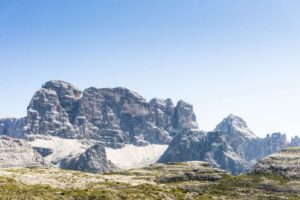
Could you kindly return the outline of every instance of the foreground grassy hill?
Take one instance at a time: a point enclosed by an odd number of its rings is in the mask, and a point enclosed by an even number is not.
[[[77,200],[107,199],[112,200],[130,199],[134,200],[139,199],[300,199],[300,181],[296,180],[291,180],[275,174],[253,174],[236,176],[232,176],[224,171],[218,169],[212,168],[207,164],[202,162],[188,162],[184,163],[175,163],[166,165],[158,164],[145,168],[106,174],[93,174],[49,168],[48,169],[28,168],[0,169],[0,199],[27,199],[56,200],[60,199]]]

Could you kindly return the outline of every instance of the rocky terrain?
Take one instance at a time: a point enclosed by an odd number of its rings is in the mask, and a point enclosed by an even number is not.
[[[290,147],[292,148],[285,149],[278,153],[274,154],[271,155],[263,159],[257,163],[252,171],[252,173],[257,174],[265,174],[263,175],[272,174],[277,174],[286,178],[286,179],[293,180],[299,180],[300,178],[300,147]]]
[[[114,171],[118,169],[112,162],[107,159],[105,148],[103,144],[98,143],[94,145],[89,148],[84,152],[78,156],[73,158],[67,158],[63,159],[60,163],[60,168],[65,169],[75,170],[79,171],[97,173],[102,173],[107,172]]]
[[[251,168],[257,161],[266,156],[279,151],[289,145],[285,135],[280,133],[275,133],[264,138],[256,137],[254,133],[249,129],[245,121],[239,117],[232,115],[230,115],[220,123],[213,132],[202,132],[204,131],[186,129],[175,136],[173,140],[170,144],[167,150],[160,159],[159,162],[178,162],[196,160],[200,160],[208,162],[215,167],[221,168],[229,171],[235,174],[245,172]]]
[[[0,139],[0,166],[1,168],[20,167],[41,167],[46,166],[46,162],[44,161],[43,157],[31,148],[31,147],[26,141],[18,139],[14,139],[10,137],[6,136],[1,136]]]
[[[247,171],[259,160],[288,146],[300,146],[300,140],[296,136],[289,144],[284,134],[278,133],[269,134],[264,138],[257,137],[250,129],[242,118],[232,115],[227,116],[212,132],[199,131],[192,105],[181,100],[174,104],[171,99],[163,99],[154,98],[148,102],[140,95],[125,88],[99,88],[90,87],[82,91],[71,84],[63,81],[48,81],[35,93],[28,106],[26,117],[19,119],[0,119],[0,135],[4,135],[22,139],[32,147],[31,151],[39,153],[47,164],[57,167],[95,173],[113,171],[117,169],[127,169],[147,166],[158,161],[162,163],[192,161],[204,161],[210,163],[212,166],[226,170],[235,175]],[[16,147],[16,155],[21,150]]]
[[[207,163],[196,161],[190,162],[162,164],[155,164],[145,168],[102,174],[94,174],[72,171],[67,171],[54,168],[26,168],[0,169],[0,199],[44,199],[42,200],[66,199],[73,200],[98,199],[117,200],[126,199],[130,200],[143,199],[155,200],[162,199],[176,200],[219,199],[300,199],[300,181],[287,179],[277,174],[252,174],[236,176],[232,176],[225,171],[212,167]]]
[[[106,148],[119,149],[123,148],[127,153],[121,155],[128,155],[132,154],[127,147],[129,145],[134,145],[138,147],[153,145],[168,145],[169,143],[176,134],[186,128],[196,128],[198,127],[192,105],[180,100],[175,106],[170,98],[165,100],[155,98],[147,102],[143,97],[136,93],[125,88],[105,88],[99,89],[91,87],[82,91],[78,89],[69,83],[62,81],[49,81],[44,84],[41,89],[35,93],[27,109],[27,116],[21,119],[0,119],[0,135],[7,135],[11,137],[25,139],[33,148],[37,152],[42,155],[49,164],[67,169],[73,169],[92,172],[106,172],[116,169],[115,165],[106,159]],[[153,146],[152,150],[148,148],[149,152],[144,152],[145,159],[136,160],[132,159],[134,163],[130,165],[140,166],[144,166],[150,162],[156,162],[157,158],[157,153],[160,152],[159,156],[163,153],[160,146]],[[112,159],[119,161],[119,157]]]
[[[296,147],[300,146],[300,137],[296,136],[294,137],[293,137],[291,141],[290,146],[295,147]]]
[[[16,138],[22,138],[24,135],[26,131],[26,124],[27,126],[26,118],[17,119],[13,118],[3,118],[5,119],[0,119],[0,135],[5,135]]]
[[[142,96],[125,88],[108,88],[98,89],[92,87],[81,91],[70,84],[62,81],[49,81],[43,85],[42,89],[36,92],[28,107],[27,124],[27,134],[51,135],[65,138],[88,139],[99,140],[104,142],[106,146],[117,148],[123,147],[125,144],[146,145],[150,143],[161,144],[168,144],[172,139],[173,135],[185,128],[197,128],[196,118],[191,105],[180,100],[175,107],[171,99],[165,100],[153,99],[148,103]]]

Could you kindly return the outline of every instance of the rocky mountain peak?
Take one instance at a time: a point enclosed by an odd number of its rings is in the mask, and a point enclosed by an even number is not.
[[[214,131],[220,131],[228,133],[230,135],[235,136],[237,135],[245,137],[250,139],[252,138],[256,138],[256,135],[248,128],[247,124],[242,118],[232,114],[230,114],[230,115],[222,120],[222,122],[217,125]]]
[[[45,83],[40,90],[35,93],[28,107],[27,122],[27,134],[33,134],[50,135],[65,138],[90,139],[99,140],[103,142],[108,146],[115,148],[120,148],[126,144],[145,145],[150,143],[161,144],[168,144],[172,139],[172,137],[185,128],[190,128],[194,129],[198,127],[195,115],[193,111],[193,106],[183,101],[179,101],[175,107],[171,99],[162,100],[157,98],[153,99],[149,102],[143,97],[137,93],[126,88],[121,87],[111,88],[99,88],[91,87],[86,89],[82,92],[71,84],[64,81],[54,80]]]
[[[169,98],[165,99],[154,98],[152,99],[151,99],[149,103],[150,103],[150,105],[158,108],[163,109],[167,107],[174,107],[174,105],[172,99]]]
[[[59,80],[53,80],[46,82],[42,87],[42,88],[55,91],[60,97],[67,96],[71,96],[75,98],[80,98],[82,91],[75,87],[71,84],[67,82]]]

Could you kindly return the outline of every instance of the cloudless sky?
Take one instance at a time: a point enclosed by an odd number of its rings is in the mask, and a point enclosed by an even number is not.
[[[26,108],[35,91],[39,89],[44,82],[54,79],[65,80],[82,89],[92,86],[99,87],[111,87],[122,86],[138,92],[148,100],[154,97],[165,98],[169,97],[176,101],[183,99],[193,104],[200,128],[206,130],[211,130],[225,117],[231,113],[238,115],[245,119],[250,127],[257,135],[262,136],[268,133],[280,131],[290,135],[300,134],[300,1],[294,0],[145,0],[0,0],[0,117],[20,117],[26,115]]]

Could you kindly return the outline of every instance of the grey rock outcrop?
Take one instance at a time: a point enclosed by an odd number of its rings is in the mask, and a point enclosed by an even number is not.
[[[299,180],[300,176],[300,147],[291,147],[293,148],[289,148],[285,149],[278,153],[274,154],[271,155],[258,162],[251,173],[258,174],[277,174],[289,179]]]
[[[41,89],[35,93],[27,109],[27,134],[46,134],[63,137],[76,137],[76,134],[74,128],[71,123],[70,123],[75,116],[74,110],[78,105],[81,95],[81,91],[77,89],[70,84],[62,81],[51,81],[46,83],[45,83]]]
[[[192,161],[197,160],[204,161],[210,163],[214,167],[221,168],[225,170],[230,171],[234,174],[237,174],[243,171],[246,164],[240,155],[235,152],[226,139],[226,133],[222,132],[212,132],[204,133],[206,132],[186,130],[181,133],[175,136],[173,140],[170,144],[167,150],[158,162],[164,163],[171,162],[177,162]]]
[[[296,136],[292,138],[291,141],[290,146],[295,147],[300,147],[300,137]]]
[[[96,144],[86,150],[85,152],[74,158],[67,158],[61,161],[59,166],[63,169],[75,170],[79,171],[95,173],[102,173],[109,172],[113,171],[117,169],[117,167],[107,159],[104,145],[102,144]]]
[[[256,138],[256,136],[248,127],[246,122],[240,117],[230,114],[230,115],[222,120],[222,122],[217,125],[214,131],[218,131],[225,132],[227,133],[228,137],[232,138],[236,138],[236,137],[240,138],[240,137],[252,139],[250,138]]]
[[[22,118],[18,119],[14,118],[3,118],[5,119],[0,119],[0,135],[5,135],[16,138],[23,138],[26,131],[26,124],[27,126],[26,118]]]
[[[288,143],[285,134],[275,133],[264,138],[257,138],[254,134],[248,127],[245,121],[239,117],[232,115],[230,115],[220,123],[213,132],[206,133],[201,131],[187,129],[176,135],[170,144],[167,150],[158,162],[171,162],[199,160],[207,162],[216,167],[229,171],[233,174],[238,174],[249,170],[257,161],[266,156],[279,151],[283,148],[287,147]]]
[[[5,135],[17,138],[31,138],[29,136],[56,136],[60,138],[87,140],[102,143],[104,147],[120,148],[127,144],[133,144],[139,146],[145,146],[149,144],[170,144],[167,150],[161,158],[159,162],[171,162],[199,160],[208,162],[214,166],[230,171],[234,174],[238,174],[247,170],[262,158],[289,146],[300,146],[300,141],[298,137],[293,138],[289,145],[285,134],[277,133],[269,134],[264,138],[256,137],[242,118],[230,115],[217,125],[214,131],[206,133],[198,130],[198,126],[192,105],[180,100],[175,106],[171,99],[162,99],[154,98],[148,102],[137,93],[125,88],[104,88],[100,89],[91,87],[81,91],[69,83],[62,81],[49,81],[44,84],[40,90],[35,93],[27,109],[27,117],[19,119],[0,119],[0,135]],[[84,171],[84,167],[92,171],[105,171],[113,168],[104,156],[105,152],[100,146],[89,146],[83,149],[90,147],[86,152],[78,157],[65,159],[62,166]],[[45,157],[54,153],[51,149],[38,146],[34,149]],[[93,153],[99,152],[99,158]],[[84,166],[83,161],[90,163]],[[90,159],[96,159],[94,164]],[[60,156],[57,162],[61,160]]]
[[[38,153],[34,151],[26,141],[21,139],[16,139],[6,136],[0,136],[0,167],[32,167],[39,167],[46,166],[46,164],[44,160]]]
[[[252,160],[256,162],[257,161],[267,156],[280,151],[290,145],[287,140],[286,134],[283,134],[278,132],[278,133],[267,134],[267,136],[263,138],[257,138],[254,140],[250,140],[250,141],[247,145],[245,151],[245,156],[247,160]]]
[[[191,162],[169,163],[164,164],[158,163],[157,163],[145,168],[144,169],[152,171],[160,171],[159,176],[157,176],[155,182],[160,183],[180,182],[189,181],[217,181],[228,175],[230,175],[225,171],[217,168],[213,168],[209,163],[198,161],[189,161]]]
[[[108,88],[98,89],[93,87],[86,89],[82,92],[70,84],[62,81],[49,81],[43,85],[42,89],[35,93],[28,108],[28,114],[27,118],[28,124],[27,134],[40,134],[57,136],[65,138],[91,139],[103,141],[106,146],[117,148],[129,143],[137,145],[146,145],[150,143],[163,144],[168,144],[176,133],[186,128],[198,128],[196,118],[191,105],[180,100],[175,108],[171,99],[163,100],[153,99],[148,103],[142,96],[125,88]]]

